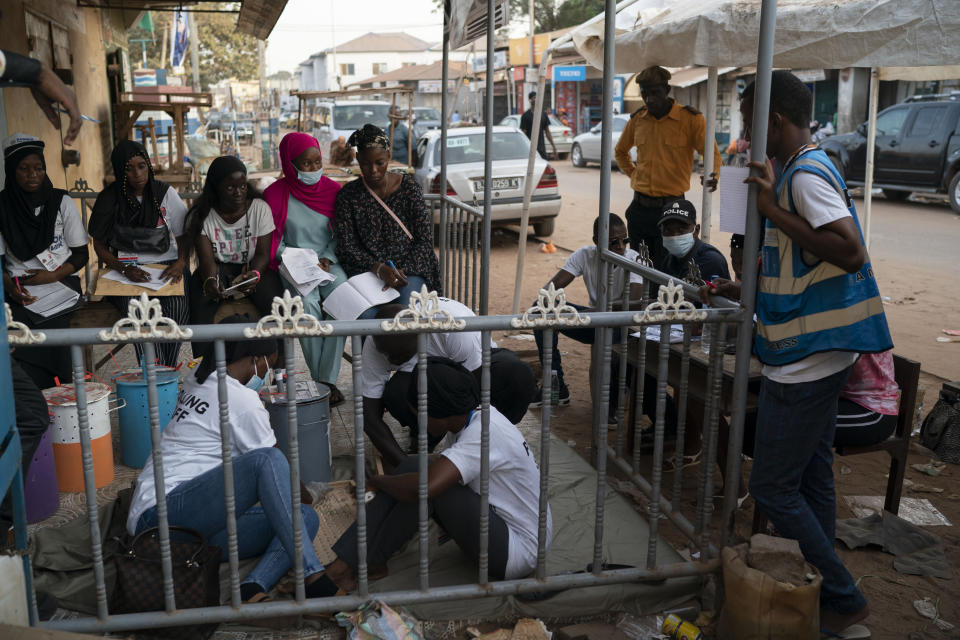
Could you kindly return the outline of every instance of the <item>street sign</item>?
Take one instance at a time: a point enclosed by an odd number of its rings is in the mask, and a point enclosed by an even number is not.
[[[574,65],[570,66],[553,66],[553,82],[570,81],[574,81],[578,82],[586,80],[586,66],[582,65]]]

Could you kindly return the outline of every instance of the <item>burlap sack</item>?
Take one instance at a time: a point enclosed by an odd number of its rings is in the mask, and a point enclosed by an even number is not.
[[[718,625],[718,639],[726,640],[819,640],[819,595],[822,579],[814,567],[809,567],[810,573],[817,575],[809,584],[801,586],[780,582],[765,573],[749,567],[746,561],[748,544],[722,549],[723,576],[725,599]]]

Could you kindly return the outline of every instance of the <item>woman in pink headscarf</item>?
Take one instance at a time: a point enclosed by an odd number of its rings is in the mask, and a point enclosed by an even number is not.
[[[301,295],[306,313],[323,318],[322,302],[337,286],[348,279],[338,262],[335,254],[336,242],[333,230],[334,204],[340,185],[322,174],[322,160],[318,142],[313,136],[298,132],[292,132],[285,135],[278,147],[283,176],[265,190],[264,197],[272,211],[275,225],[272,240],[270,268],[277,270],[284,250],[293,247],[315,250],[320,267],[336,276],[334,281],[314,289],[306,295],[300,294],[293,282],[283,281],[291,295]],[[331,388],[330,405],[336,405],[343,401],[343,395],[336,387],[345,337],[307,337],[300,340],[305,359],[314,380],[324,383]]]

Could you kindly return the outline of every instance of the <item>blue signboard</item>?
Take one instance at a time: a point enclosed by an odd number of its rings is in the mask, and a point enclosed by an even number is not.
[[[577,65],[573,66],[553,66],[553,82],[574,81],[578,82],[586,80],[586,67],[583,65]]]

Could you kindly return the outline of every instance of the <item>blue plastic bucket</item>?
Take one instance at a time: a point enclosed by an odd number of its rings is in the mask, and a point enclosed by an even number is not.
[[[113,379],[117,389],[117,397],[126,403],[118,410],[121,456],[122,465],[134,468],[142,468],[151,452],[150,417],[147,396],[148,387],[140,368],[117,375]],[[164,367],[156,367],[156,387],[158,396],[159,424],[162,431],[172,417],[177,404],[179,374],[177,370]]]

